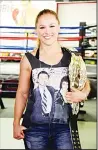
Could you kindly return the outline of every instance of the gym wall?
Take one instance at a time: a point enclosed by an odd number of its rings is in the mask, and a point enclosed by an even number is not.
[[[89,25],[92,24],[96,24],[96,2],[72,2],[72,3],[70,2],[68,3],[57,3],[57,10],[61,25],[62,26],[79,26],[80,21],[81,22],[85,22]]]
[[[89,2],[85,1],[87,2],[67,2],[57,3],[57,10],[58,16],[60,20],[60,26],[65,27],[76,27],[80,26],[80,22],[86,22],[86,25],[96,25],[96,2]],[[61,42],[62,45],[70,47],[69,46],[69,45],[73,47],[76,46],[78,47],[79,46],[79,42],[77,41],[64,41],[66,42]],[[72,30],[70,29],[64,30],[63,28],[62,32],[73,33],[71,32],[79,33],[79,29]],[[65,34],[61,36],[68,37],[77,37],[80,35],[78,34]]]

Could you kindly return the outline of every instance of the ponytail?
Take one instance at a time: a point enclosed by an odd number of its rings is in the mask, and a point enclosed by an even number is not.
[[[37,48],[41,47],[40,46],[40,40],[41,39],[37,38]]]

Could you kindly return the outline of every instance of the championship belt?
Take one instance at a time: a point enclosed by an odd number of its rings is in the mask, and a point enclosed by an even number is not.
[[[77,56],[76,54],[72,53],[71,59],[71,63],[69,65],[69,73],[70,87],[74,87],[80,90],[82,90],[86,82],[87,78],[86,67],[84,62],[81,56]],[[78,115],[77,115],[79,111],[79,104],[81,103],[71,103],[72,111],[70,118],[70,120],[71,133],[73,145],[74,150],[81,150],[81,145],[79,135],[78,129],[77,120]]]
[[[74,87],[80,90],[82,90],[85,84],[87,79],[87,75],[86,68],[85,64],[81,56],[77,56],[76,54],[72,53],[71,59],[71,63],[69,65],[69,73],[70,87]],[[75,114],[77,115],[79,111],[79,103],[72,103],[71,105],[72,109],[72,113],[73,115]]]

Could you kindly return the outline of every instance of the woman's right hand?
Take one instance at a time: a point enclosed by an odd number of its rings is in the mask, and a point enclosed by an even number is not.
[[[25,137],[23,130],[26,130],[27,128],[23,126],[19,125],[13,125],[13,138],[18,139],[16,140],[24,139],[24,135]]]

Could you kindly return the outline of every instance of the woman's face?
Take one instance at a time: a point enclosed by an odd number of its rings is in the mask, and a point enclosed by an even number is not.
[[[50,14],[45,14],[41,16],[40,17],[38,20],[37,27],[36,31],[39,39],[40,39],[40,42],[46,44],[47,45],[51,45],[55,42],[57,41],[58,35],[60,28],[60,27],[57,20],[56,19],[54,15]]]

